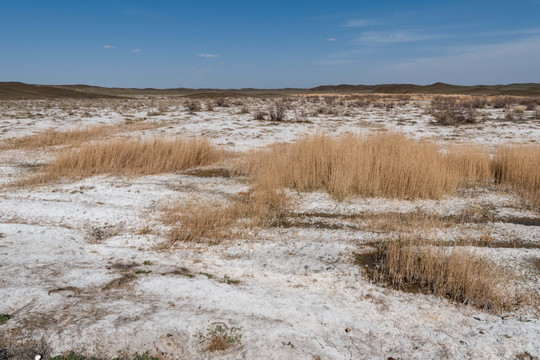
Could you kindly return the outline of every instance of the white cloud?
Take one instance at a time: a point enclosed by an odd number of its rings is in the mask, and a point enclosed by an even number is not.
[[[356,19],[354,20],[349,20],[342,24],[342,27],[364,27],[374,25],[376,25],[378,22],[372,19]]]
[[[138,48],[130,50],[134,53],[138,53],[142,52],[142,49]]]
[[[104,45],[103,48],[106,49],[115,49],[116,47],[117,46],[109,45]]]
[[[329,38],[325,40],[328,42],[334,42],[338,40],[335,38]]]
[[[216,54],[210,54],[202,53],[198,55],[199,57],[210,58],[216,58],[220,56]]]

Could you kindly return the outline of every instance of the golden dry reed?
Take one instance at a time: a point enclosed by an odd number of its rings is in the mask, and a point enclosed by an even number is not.
[[[35,134],[9,140],[0,146],[5,149],[24,149],[28,150],[50,146],[67,145],[73,145],[77,146],[84,142],[90,141],[122,132],[133,131],[137,131],[155,128],[156,124],[137,122],[132,124],[112,125],[103,125],[63,131],[59,131],[51,129]]]
[[[473,250],[457,247],[442,247],[424,240],[410,239],[385,242],[379,250],[376,265],[371,273],[372,278],[376,281],[386,281],[397,287],[413,285],[425,289],[434,294],[447,297],[458,302],[472,305],[479,308],[495,312],[509,309],[517,303],[516,293],[508,286],[508,281],[492,263],[476,255]]]
[[[65,150],[51,163],[45,166],[42,172],[35,177],[25,181],[30,184],[34,182],[41,183],[61,178],[82,178],[100,174],[123,175],[145,175],[174,172],[194,167],[209,165],[222,160],[225,155],[222,151],[218,151],[206,138],[185,140],[181,138],[160,139],[156,138],[151,140],[133,139],[123,139],[104,141],[96,143],[86,144],[76,150]]]
[[[497,149],[492,164],[492,171],[496,182],[508,185],[520,192],[531,205],[537,209],[540,209],[540,145],[513,145],[511,146],[504,146]]]
[[[491,163],[489,150],[488,148],[465,144],[461,144],[459,145],[453,145],[446,148],[445,159],[449,167],[453,171],[458,173],[461,181],[466,183],[473,184],[478,181],[489,181],[492,177],[490,166]]]
[[[457,150],[451,147],[445,154],[437,145],[416,141],[399,134],[386,133],[367,135],[348,135],[336,138],[325,135],[319,135],[302,139],[292,144],[274,145],[270,150],[251,154],[247,164],[248,172],[253,177],[255,182],[293,188],[302,191],[326,190],[336,198],[341,199],[351,195],[355,195],[406,198],[439,198],[454,191],[463,180],[483,180],[489,173],[489,157],[487,150],[471,147]]]

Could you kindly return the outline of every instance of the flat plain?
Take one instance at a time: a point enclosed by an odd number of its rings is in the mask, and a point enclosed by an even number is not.
[[[279,96],[183,96],[172,94],[133,94],[125,98],[0,100],[0,299],[0,350],[21,358],[41,354],[46,357],[72,353],[105,358],[145,353],[160,359],[246,359],[265,358],[286,359],[422,359],[430,358],[533,359],[540,357],[540,114],[539,97],[408,94],[298,94]]]

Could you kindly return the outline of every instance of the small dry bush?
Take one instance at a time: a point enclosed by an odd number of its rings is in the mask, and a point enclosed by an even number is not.
[[[28,150],[50,146],[67,145],[79,145],[83,142],[93,140],[123,132],[144,130],[148,129],[155,128],[156,124],[137,122],[123,125],[107,125],[88,127],[64,131],[51,130],[47,130],[40,133],[10,140],[3,144],[1,148],[18,149],[26,149]]]
[[[350,195],[376,196],[404,198],[438,198],[456,189],[462,177],[458,169],[453,168],[437,146],[409,139],[402,135],[386,133],[363,136],[348,135],[336,138],[325,135],[319,135],[302,139],[292,144],[283,144],[272,146],[269,150],[250,154],[245,167],[256,183],[269,183],[275,188],[288,187],[302,191],[326,190],[337,199],[343,199]],[[460,161],[453,161],[461,166]]]
[[[254,114],[254,120],[264,120],[266,115],[266,112],[259,110],[257,110]]]
[[[285,121],[286,104],[282,101],[276,101],[270,108],[268,112],[271,121]]]
[[[214,100],[214,105],[217,107],[230,107],[230,100],[227,98],[223,97],[219,97]]]
[[[202,106],[200,101],[196,100],[189,100],[184,103],[184,105],[188,111],[192,111],[190,112],[200,111],[202,110]]]
[[[463,101],[459,101],[458,99],[445,97],[436,97],[432,102],[431,109],[431,113],[437,124],[444,125],[452,125],[471,124],[476,123],[478,119],[478,115],[471,102]]]
[[[32,179],[24,181],[28,183],[40,183],[58,179],[63,177],[68,178],[81,178],[101,174],[124,175],[145,175],[174,172],[194,167],[209,165],[223,159],[226,154],[218,150],[206,139],[190,139],[173,138],[148,140],[134,139],[126,139],[112,140],[83,145],[79,150],[67,150],[63,152],[51,163],[45,166],[42,172]]]
[[[480,109],[484,108],[488,105],[488,101],[487,97],[483,96],[472,96],[468,98],[467,102],[469,106],[476,109]]]
[[[491,98],[489,102],[492,107],[497,109],[509,107],[510,105],[514,103],[513,99],[511,97],[505,96],[496,96],[492,98]]]
[[[482,258],[473,251],[468,249],[454,247],[450,248],[436,245],[427,241],[411,239],[384,242],[378,250],[376,264],[370,274],[373,280],[387,282],[394,286],[401,287],[414,286],[425,289],[434,294],[446,297],[458,302],[472,305],[481,309],[496,312],[511,309],[517,302],[516,295],[509,285],[509,280],[503,276],[501,271],[490,262]]]
[[[521,193],[532,205],[538,209],[540,208],[540,145],[513,145],[511,146],[504,146],[497,149],[492,164],[493,175],[497,183],[505,184],[510,186]]]

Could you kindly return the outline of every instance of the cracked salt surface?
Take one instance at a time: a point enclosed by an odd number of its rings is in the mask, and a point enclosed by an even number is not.
[[[44,338],[55,355],[70,350],[113,356],[119,351],[140,352],[160,352],[164,358],[238,358],[321,359],[452,358],[510,359],[525,353],[540,357],[540,325],[537,313],[527,308],[496,316],[431,295],[405,293],[371,284],[353,260],[362,245],[387,235],[363,230],[289,227],[266,229],[251,237],[232,240],[221,245],[180,244],[176,249],[161,249],[168,228],[159,221],[161,207],[177,200],[219,201],[247,189],[247,185],[232,178],[201,178],[180,173],[132,178],[98,176],[71,183],[61,183],[32,188],[1,188],[0,197],[0,313],[12,314],[12,318],[0,326],[0,337],[32,348]],[[453,135],[463,142],[477,142],[491,146],[508,141],[538,141],[540,133],[536,123],[497,127],[485,122],[481,128],[443,128],[430,125],[424,109],[412,104],[386,112],[379,109],[363,110],[346,117],[310,117],[311,124],[290,123],[275,125],[253,120],[251,115],[239,115],[236,107],[188,115],[182,109],[150,118],[168,125],[144,132],[144,136],[168,134],[205,135],[226,149],[247,150],[321,131],[332,133],[361,132],[385,127],[445,143]],[[292,193],[296,213],[349,214],[422,211],[442,215],[454,215],[474,206],[490,206],[498,217],[512,216],[535,217],[539,214],[518,207],[519,200],[514,194],[485,190],[434,200],[413,201],[372,198],[353,198],[340,203],[323,193]],[[36,108],[45,114],[40,120],[3,118],[3,139],[53,128],[63,129],[89,124],[122,122],[125,116],[144,117],[148,110],[127,110],[123,114],[97,103],[94,117],[72,116],[60,108],[42,109],[40,103],[28,102],[29,109]],[[540,248],[477,248],[504,268],[527,277],[519,286],[536,294],[540,289],[540,276],[528,259],[540,256]],[[439,236],[449,237],[490,235],[499,240],[517,239],[539,244],[540,227],[497,222],[438,229]],[[242,343],[222,353],[207,353],[197,337],[218,321],[241,329]],[[6,184],[29,172],[17,166],[22,163],[50,160],[52,155],[38,151],[7,150],[1,153],[1,182]],[[417,122],[398,125],[406,117]],[[149,233],[140,230],[147,226],[153,230]],[[341,220],[328,218],[330,224]]]

